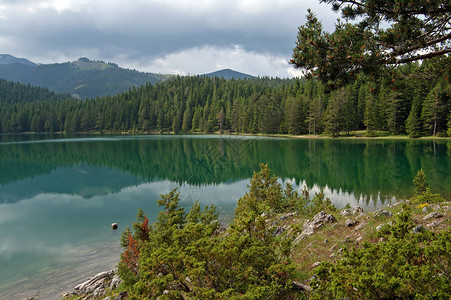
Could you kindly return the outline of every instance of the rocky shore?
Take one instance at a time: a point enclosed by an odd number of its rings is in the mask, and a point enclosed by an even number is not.
[[[119,286],[122,282],[122,281],[115,270],[108,270],[110,271],[105,271],[98,274],[84,282],[74,287],[74,291],[69,292],[65,293],[62,297],[63,300],[75,299],[80,300],[98,299],[113,300],[121,300],[126,299],[127,295],[126,292],[114,292]]]

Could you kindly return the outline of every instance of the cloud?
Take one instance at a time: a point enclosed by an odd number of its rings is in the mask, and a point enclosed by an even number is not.
[[[238,46],[242,55],[239,59],[245,67],[250,54],[255,54],[261,63],[264,56],[267,66],[251,68],[252,74],[259,75],[268,75],[267,73],[255,74],[262,69],[268,70],[276,64],[272,58],[289,59],[296,39],[297,27],[305,22],[306,8],[313,7],[320,19],[326,20],[325,28],[329,28],[332,14],[328,6],[318,4],[317,0],[304,1],[294,0],[281,0],[276,2],[267,0],[236,0],[224,1],[202,0],[136,0],[132,1],[114,0],[39,0],[35,1],[27,0],[10,1],[0,0],[0,46],[3,52],[27,58],[39,63],[59,62],[76,59],[82,56],[111,62],[116,57],[122,57],[121,65],[132,66],[134,62],[145,59],[156,64],[158,60],[165,61],[167,57],[181,57],[185,53],[206,53],[195,49],[208,49],[216,51],[216,60],[212,60],[213,54],[208,55],[211,68],[219,64],[230,67],[228,57],[221,49],[233,49]],[[202,73],[203,63],[198,70],[175,68],[183,73]],[[154,72],[170,73],[162,69]],[[274,72],[273,76],[281,76]]]
[[[167,72],[172,74],[191,75],[203,74],[215,71],[219,69],[229,68],[256,76],[287,77],[292,77],[298,74],[288,63],[288,59],[282,56],[247,51],[238,45],[228,47],[222,47],[212,46],[196,47],[169,54],[155,59],[148,59],[144,58],[132,62],[129,66],[136,69],[141,69],[159,73]],[[122,57],[116,57],[115,60],[120,62],[120,64],[126,64],[126,59],[122,61]]]

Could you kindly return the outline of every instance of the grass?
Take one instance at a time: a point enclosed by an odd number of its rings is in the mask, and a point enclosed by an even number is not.
[[[368,242],[377,243],[380,239],[377,235],[377,227],[388,223],[394,220],[396,214],[403,209],[403,205],[395,205],[384,209],[392,212],[392,216],[386,216],[382,215],[375,217],[372,212],[367,212],[360,215],[351,215],[343,216],[338,212],[332,213],[337,221],[333,223],[327,223],[312,235],[306,237],[293,247],[291,258],[296,267],[295,275],[299,281],[305,281],[312,277],[314,272],[316,262],[333,262],[340,259],[340,249],[349,246],[359,246],[363,241]],[[442,208],[438,212],[444,216],[438,219],[423,220],[425,216],[434,210],[430,209],[426,212],[422,212],[424,207],[430,207],[430,205],[407,204],[410,209],[412,218],[416,225],[422,225],[429,230],[437,232],[450,229],[450,211]],[[294,219],[285,221],[280,223],[281,226],[287,225],[291,228],[300,228],[311,216],[303,215],[299,215]],[[349,227],[344,226],[347,219],[359,221],[355,226]],[[436,227],[428,227],[426,226],[436,220],[440,222]],[[300,234],[294,229],[290,234],[294,237]],[[451,206],[450,202],[445,202],[444,206]]]

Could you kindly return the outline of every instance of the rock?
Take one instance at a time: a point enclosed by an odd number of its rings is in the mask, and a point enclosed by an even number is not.
[[[324,244],[327,244],[329,242],[328,239],[325,239],[324,242]]]
[[[425,229],[426,228],[422,225],[418,225],[416,226],[411,230],[415,233],[420,233],[424,231]]]
[[[340,214],[343,216],[347,216],[352,214],[351,209],[344,209],[340,211]]]
[[[326,212],[322,211],[321,212],[314,216],[315,217],[311,220],[307,220],[304,224],[302,233],[306,235],[310,235],[314,233],[314,231],[324,226],[324,223],[331,223],[336,221],[335,217],[331,214],[327,214]]]
[[[376,231],[380,231],[382,229],[383,225],[384,224],[381,224],[376,227]]]
[[[78,295],[74,292],[66,292],[68,293],[64,293],[62,296],[62,299],[71,298],[75,297],[76,296]]]
[[[363,240],[363,236],[357,236],[359,237],[355,240],[358,242],[361,242]]]
[[[107,288],[117,287],[121,282],[121,280],[114,270],[109,271],[101,272],[90,279],[78,285],[74,288],[75,292],[67,293],[64,295],[80,296],[79,300],[80,299],[85,299],[98,298],[104,296]]]
[[[393,204],[392,207],[395,207],[400,205],[404,202],[397,202]]]
[[[365,228],[366,223],[364,222],[359,224],[355,227],[355,231],[357,231],[363,228],[364,226]]]
[[[111,281],[110,286],[109,286],[111,290],[118,288],[121,283],[122,283],[122,279],[118,276],[120,275],[115,274]]]
[[[282,222],[284,220],[298,215],[298,212],[294,212],[290,213],[280,216],[279,218]]]
[[[310,286],[306,285],[303,284],[297,281],[293,281],[293,287],[298,290],[311,291],[312,291],[312,288]]]
[[[359,215],[363,213],[363,208],[359,206],[354,206],[352,212],[353,215]]]
[[[348,219],[345,221],[345,226],[347,227],[351,227],[357,224],[358,222],[359,221]]]
[[[446,212],[450,210],[450,206],[442,206],[442,210]]]
[[[373,214],[374,217],[377,217],[381,215],[386,216],[392,216],[392,213],[391,212],[386,210],[381,209],[376,211]]]
[[[316,262],[312,264],[312,268],[315,268],[321,264],[321,262],[317,261]]]
[[[429,214],[424,217],[423,220],[428,220],[432,218],[439,218],[443,217],[443,215],[437,212],[433,212]]]
[[[411,201],[410,200],[406,200],[405,203],[409,205],[411,204]]]
[[[112,230],[117,230],[118,228],[118,224],[116,223],[112,223],[111,226]]]
[[[271,233],[273,237],[276,237],[282,234],[285,230],[285,228],[281,226],[276,226],[278,227],[273,228]]]
[[[434,210],[441,210],[441,206],[436,204],[430,204],[430,207]]]
[[[296,245],[306,237],[307,235],[303,233],[299,234],[293,241],[292,244],[295,245]]]
[[[428,208],[426,205],[422,210],[423,213],[427,213],[428,212]]]
[[[436,227],[442,223],[445,219],[441,219],[443,220],[435,220],[429,224],[425,225],[429,228],[433,228]]]

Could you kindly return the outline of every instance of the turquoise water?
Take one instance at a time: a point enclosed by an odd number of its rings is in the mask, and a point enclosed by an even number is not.
[[[337,206],[342,207],[347,203],[360,205],[369,210],[412,196],[412,179],[420,168],[424,168],[433,190],[451,198],[451,141],[397,140],[340,140],[328,139],[314,140],[279,138],[223,136],[100,136],[4,135],[0,137],[0,299],[20,299],[38,293],[42,299],[55,298],[89,276],[114,266],[119,258],[120,248],[118,244],[121,230],[135,219],[137,209],[141,207],[153,221],[159,212],[156,201],[160,195],[180,186],[182,205],[189,207],[197,199],[203,204],[216,203],[224,223],[229,221],[238,198],[244,194],[250,178],[260,162],[269,163],[272,170],[284,182],[289,182],[301,188],[306,185],[314,192],[324,187],[327,194]],[[120,231],[110,231],[111,222],[119,223]]]

